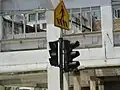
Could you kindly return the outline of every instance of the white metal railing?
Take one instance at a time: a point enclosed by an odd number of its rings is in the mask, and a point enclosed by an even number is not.
[[[114,46],[120,46],[120,31],[117,31],[113,32],[113,38]]]
[[[1,45],[2,51],[7,51],[22,50],[41,49],[46,49],[47,47],[47,42],[46,37],[37,37],[35,38],[29,38],[15,39],[1,40]],[[91,48],[102,47],[102,36],[100,32],[96,32],[98,33],[94,33],[78,34],[68,35],[64,35],[64,39],[70,40],[72,42],[78,41],[80,42],[80,46],[77,48]]]
[[[72,42],[79,41],[80,42],[80,46],[77,48],[91,48],[102,47],[102,36],[101,32],[97,32],[93,33],[85,33],[87,34],[83,33],[85,34],[80,34],[68,35],[64,35],[64,39],[67,39],[71,41]]]
[[[34,49],[46,49],[47,47],[47,42],[46,37],[42,37],[44,38],[32,38],[18,39],[13,39],[5,40],[1,40],[1,47],[2,51],[7,51],[22,50],[27,50],[31,49],[29,50]]]

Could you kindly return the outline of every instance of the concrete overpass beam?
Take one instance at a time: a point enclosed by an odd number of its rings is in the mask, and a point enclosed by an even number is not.
[[[69,73],[64,73],[63,79],[64,81],[64,90],[69,90]]]
[[[96,82],[95,77],[90,77],[90,90],[96,90]]]
[[[42,90],[42,88],[34,88],[34,90]]]
[[[100,81],[99,79],[98,84],[98,90],[104,90],[104,85],[103,81]]]
[[[0,85],[0,90],[5,90],[5,87],[2,85]]]
[[[76,73],[78,74],[74,74],[73,80],[74,90],[81,90],[80,79],[80,73]]]

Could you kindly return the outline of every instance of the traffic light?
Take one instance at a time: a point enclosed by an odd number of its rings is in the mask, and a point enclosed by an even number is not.
[[[51,50],[49,50],[49,55],[50,53],[51,58],[49,58],[49,63],[50,61],[51,66],[55,66],[58,67],[58,41],[52,41],[54,42],[49,42],[49,46]]]
[[[74,43],[70,43],[70,41],[68,40],[64,40],[64,71],[67,72],[71,71],[75,69],[78,69],[76,68],[80,65],[79,61],[74,61],[72,60],[80,55],[81,54],[77,51],[74,51],[72,50],[79,46],[79,42],[77,41]]]

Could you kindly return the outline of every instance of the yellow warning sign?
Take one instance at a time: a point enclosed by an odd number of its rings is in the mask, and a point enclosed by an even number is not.
[[[61,1],[55,9],[54,14],[54,25],[61,28],[62,29],[69,30],[69,15],[67,9],[66,9],[63,1]]]

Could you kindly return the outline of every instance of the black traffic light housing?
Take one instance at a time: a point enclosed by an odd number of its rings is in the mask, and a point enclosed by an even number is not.
[[[79,42],[77,41],[74,43],[72,43],[68,40],[64,40],[64,71],[67,72],[75,70],[73,69],[78,69],[76,68],[80,65],[79,61],[74,61],[72,60],[80,55],[79,51],[74,51],[72,50],[79,46]]]
[[[49,50],[49,55],[50,53],[51,58],[49,58],[49,63],[50,61],[51,66],[55,66],[58,67],[59,66],[58,63],[58,39],[57,41],[49,42],[49,46],[51,50]]]

